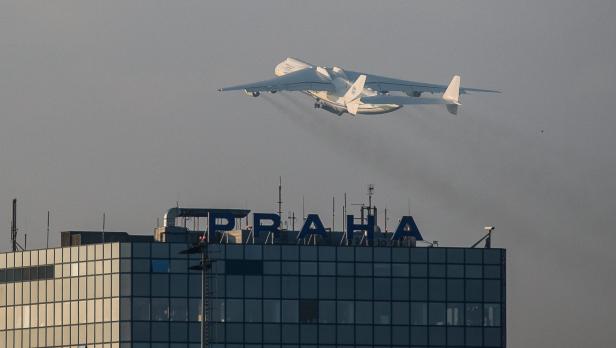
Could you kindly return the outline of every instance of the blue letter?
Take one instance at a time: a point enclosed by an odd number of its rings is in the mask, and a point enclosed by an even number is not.
[[[323,237],[327,237],[325,229],[318,215],[316,214],[309,214],[307,217],[305,222],[298,236],[298,239],[302,239],[309,235],[313,235],[317,234]],[[314,224],[315,229],[310,228]]]
[[[279,237],[279,230],[281,219],[278,214],[266,213],[254,213],[253,216],[254,234],[255,238],[259,236],[261,232],[273,232],[275,237]],[[273,223],[270,225],[262,225],[262,220],[269,220]]]
[[[371,241],[373,240],[375,227],[375,217],[372,215],[368,215],[368,219],[367,224],[355,224],[353,215],[347,215],[347,227],[346,236],[348,240],[351,240],[355,231],[366,231],[367,239]]]
[[[211,212],[209,218],[209,233],[215,236],[215,232],[222,231],[231,231],[235,226],[235,219],[232,213],[226,212]],[[226,224],[217,224],[217,219],[222,219],[226,220]]]
[[[415,237],[416,240],[424,240],[412,216],[403,216],[397,229],[392,237],[392,240],[400,240],[406,237]]]

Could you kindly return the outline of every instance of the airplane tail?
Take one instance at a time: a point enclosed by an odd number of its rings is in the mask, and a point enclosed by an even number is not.
[[[360,101],[360,97],[362,94],[366,80],[366,76],[361,74],[353,84],[352,84],[343,97],[347,111],[353,115],[356,115],[359,107]]]
[[[443,94],[442,99],[445,101],[447,109],[451,114],[456,115],[458,111],[458,107],[461,105],[460,100],[460,75],[454,75],[450,83],[447,88]]]

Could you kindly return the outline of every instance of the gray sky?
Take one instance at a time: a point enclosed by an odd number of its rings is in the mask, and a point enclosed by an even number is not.
[[[320,212],[328,225],[332,194],[340,203],[345,190],[353,203],[365,199],[366,184],[376,184],[376,203],[397,218],[407,210],[407,199],[425,237],[445,245],[470,245],[481,236],[483,225],[496,224],[495,245],[508,248],[508,342],[511,347],[604,347],[616,345],[611,328],[616,308],[614,270],[616,170],[616,124],[613,107],[616,73],[616,3],[612,1],[334,1],[292,2],[112,1],[0,2],[0,205],[1,249],[9,246],[10,199],[18,196],[20,231],[28,233],[30,247],[43,247],[46,212],[51,209],[53,230],[100,228],[102,212],[108,215],[108,229],[150,234],[158,217],[179,200],[182,206],[241,207],[272,212],[277,176],[283,175],[285,210],[301,211],[301,196],[305,194],[307,211]],[[462,74],[462,85],[503,90],[503,95],[464,95],[462,111],[456,118],[440,108],[410,107],[381,117],[339,117],[314,109],[307,97],[293,94],[248,98],[239,93],[218,94],[216,87],[269,78],[275,65],[289,55],[322,65],[332,65],[395,77],[446,84],[454,73]]]

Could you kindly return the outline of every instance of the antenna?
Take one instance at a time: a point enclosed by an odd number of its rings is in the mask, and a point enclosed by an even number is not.
[[[292,231],[295,231],[295,222],[296,218],[295,216],[295,212],[293,211],[294,212],[289,212],[289,220],[293,221],[292,222]]]
[[[12,216],[11,233],[12,251],[15,252],[17,251],[17,200],[15,197],[12,202]]]
[[[46,237],[46,247],[48,250],[49,246],[49,242],[50,224],[50,211],[48,211],[47,214],[47,220]]]
[[[410,200],[410,198],[407,199],[408,214],[410,217],[411,213]]]
[[[347,194],[345,191],[344,196],[343,214],[343,232],[346,232],[346,228],[347,228],[346,224],[347,206]]]
[[[282,197],[282,185],[281,176],[279,176],[278,195],[278,199],[277,203],[278,205],[278,214],[282,222]]]
[[[368,193],[369,201],[368,208],[371,209],[372,209],[372,197],[374,193],[374,188],[375,188],[373,184],[369,184],[368,187]]]
[[[491,248],[491,239],[492,233],[496,227],[492,226],[487,226],[483,228],[486,232],[486,234],[480,239],[471,246],[471,248],[474,248],[481,243],[481,242],[485,240],[485,248]]]
[[[102,243],[105,243],[105,230],[106,218],[106,214],[104,213],[103,212],[102,229]]]
[[[17,225],[17,200],[15,197],[12,202],[12,213],[11,234],[11,241],[12,251],[14,252],[18,251],[18,249],[24,250],[24,249],[17,241],[17,234],[18,230]],[[26,237],[25,236],[27,242],[27,235]]]
[[[332,221],[331,232],[334,232],[335,228],[335,196],[333,196],[332,199]]]
[[[385,232],[387,235],[388,231],[387,223],[388,221],[387,210],[387,206],[385,206],[384,211],[384,226]]]

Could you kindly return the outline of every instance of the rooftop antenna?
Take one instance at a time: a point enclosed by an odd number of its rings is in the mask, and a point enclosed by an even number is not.
[[[485,226],[484,229],[487,233],[480,239],[471,246],[471,248],[475,248],[478,245],[483,241],[485,240],[485,248],[491,248],[491,235],[495,228],[494,226]]]
[[[282,197],[282,185],[281,176],[279,176],[278,195],[278,202],[277,200],[278,208],[278,214],[282,222]]]
[[[373,184],[369,184],[368,187],[368,196],[369,200],[368,207],[371,211],[372,208],[372,197],[374,193],[374,188],[375,188]]]
[[[17,251],[17,200],[15,197],[12,202],[12,216],[11,233],[12,251],[15,252]]]
[[[306,220],[305,209],[305,198],[303,194],[302,197],[302,217],[304,222]]]
[[[46,237],[46,247],[48,250],[49,246],[49,242],[50,224],[50,211],[48,211],[47,214],[47,220]]]
[[[388,228],[387,224],[388,220],[387,211],[387,206],[385,206],[384,211],[384,228],[386,235],[388,232]]]
[[[289,216],[289,220],[291,220],[292,224],[292,231],[295,231],[295,222],[296,218],[295,216],[295,212],[293,211],[294,212],[289,212],[288,215]]]
[[[102,228],[102,243],[105,243],[105,233],[106,215],[107,214],[103,213]]]
[[[332,224],[331,231],[334,232],[335,228],[335,196],[333,196],[332,199]]]
[[[11,234],[11,241],[12,251],[15,252],[19,250],[19,249],[24,250],[24,249],[17,241],[17,234],[18,230],[17,225],[17,200],[15,197],[12,202],[12,213]]]

